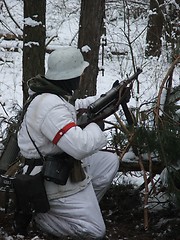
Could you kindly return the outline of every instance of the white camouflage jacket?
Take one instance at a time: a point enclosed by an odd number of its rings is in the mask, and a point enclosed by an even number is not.
[[[75,107],[62,98],[61,98],[54,94],[44,93],[43,94],[36,96],[30,104],[25,115],[21,128],[18,135],[18,143],[22,155],[27,158],[39,158],[39,155],[30,138],[27,132],[27,128],[31,137],[40,151],[44,155],[60,153],[64,151],[73,157],[78,160],[82,160],[88,156],[89,156],[101,149],[106,145],[106,137],[99,127],[96,123],[91,123],[83,129],[76,125],[70,128],[60,139],[57,144],[53,144],[52,142],[58,132],[70,123],[77,123],[76,113],[76,109],[85,108],[92,102],[95,101],[96,97],[89,97],[85,99],[78,99],[75,103]],[[87,186],[90,181],[90,177],[86,175],[86,179],[78,183],[72,183],[69,179],[65,186],[54,184],[53,182],[45,181],[46,190],[49,199],[52,199],[70,195],[79,191]],[[40,169],[40,167],[35,167],[33,174],[37,173]]]

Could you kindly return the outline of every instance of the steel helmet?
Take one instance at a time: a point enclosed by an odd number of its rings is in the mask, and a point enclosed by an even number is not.
[[[84,60],[83,56],[79,49],[72,47],[68,46],[70,47],[62,47],[55,50],[51,53],[48,59],[48,69],[45,75],[46,78],[50,80],[66,80],[70,79],[75,78],[81,75],[86,67],[89,66],[89,63],[85,61]]]

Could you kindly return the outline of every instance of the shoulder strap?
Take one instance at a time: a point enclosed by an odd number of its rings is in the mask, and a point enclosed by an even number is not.
[[[30,134],[26,123],[26,129],[30,139],[31,139],[32,142],[34,146],[39,154],[41,159],[43,160],[41,161],[44,161],[44,157],[38,148],[35,142],[32,138]]]
[[[19,120],[19,125],[22,123],[23,119],[28,107],[32,101],[36,96],[42,94],[40,93],[35,93],[28,98],[23,106],[22,112],[21,112]]]
[[[38,95],[42,94],[43,93],[36,93],[34,94],[28,98],[23,107],[23,109],[22,113],[20,117],[20,121],[18,122],[22,123],[24,116],[28,108],[28,107],[34,98]],[[33,144],[40,156],[43,162],[44,158],[42,154],[35,143],[35,142],[32,138],[30,134],[26,123],[25,126],[26,124],[26,129],[30,139],[31,139],[31,140]]]
[[[16,127],[15,133],[17,133],[19,130],[25,114],[27,110],[28,107],[34,98],[38,95],[40,95],[40,93],[35,93],[28,98],[23,106],[22,110],[19,115]]]

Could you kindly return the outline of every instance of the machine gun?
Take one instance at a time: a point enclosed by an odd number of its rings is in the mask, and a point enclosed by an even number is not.
[[[84,127],[91,122],[97,122],[102,120],[106,118],[114,113],[118,110],[120,104],[121,104],[128,122],[128,124],[132,125],[132,116],[130,120],[129,114],[129,110],[127,106],[127,102],[129,101],[130,95],[130,91],[132,88],[133,81],[138,78],[138,76],[142,71],[141,69],[137,69],[137,70],[132,76],[127,79],[115,84],[109,91],[104,94],[94,102],[90,104],[88,108],[86,110],[86,121],[79,124],[79,126]]]

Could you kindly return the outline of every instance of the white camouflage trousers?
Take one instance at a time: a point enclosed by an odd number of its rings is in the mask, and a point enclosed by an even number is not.
[[[109,187],[118,170],[119,166],[119,161],[117,155],[112,153],[103,151],[100,151],[85,159],[85,163],[87,166],[87,172],[92,178],[92,180],[85,189],[75,194],[65,197],[57,199],[50,200],[50,209],[47,213],[39,214],[34,218],[39,228],[46,232],[58,237],[66,236],[70,236],[74,239],[101,239],[104,237],[106,229],[99,205],[99,202]]]

